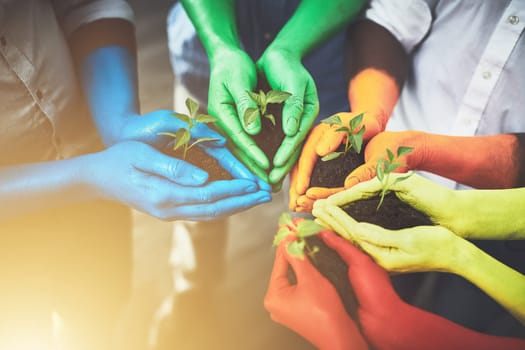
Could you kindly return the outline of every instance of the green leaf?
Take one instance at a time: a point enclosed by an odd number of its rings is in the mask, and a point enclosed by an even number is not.
[[[191,147],[192,146],[196,145],[200,143],[207,142],[215,141],[220,140],[217,138],[200,138],[196,140],[192,143]]]
[[[386,149],[387,154],[388,156],[388,160],[391,162],[393,162],[395,157],[393,153],[390,149]]]
[[[357,116],[351,119],[349,125],[351,129],[351,130],[355,130],[361,123],[363,119],[364,114],[362,113]]]
[[[384,200],[384,198],[388,190],[387,189],[383,189],[380,195],[380,199],[378,204],[376,208],[376,211],[378,211],[382,204]]]
[[[246,90],[246,91],[251,99],[253,101],[259,106],[261,106],[261,99],[259,95],[259,94],[256,93],[251,91]]]
[[[311,254],[313,255],[317,253],[320,250],[318,246],[313,246],[311,250]]]
[[[251,124],[256,120],[259,115],[258,109],[256,108],[250,107],[245,110],[245,111],[243,119],[244,119],[244,124],[247,126]]]
[[[271,121],[271,122],[274,126],[276,125],[276,121],[274,116],[272,115],[274,114],[265,114],[264,116]]]
[[[269,91],[266,98],[266,102],[269,103],[282,103],[288,99],[292,94],[284,91],[280,91],[273,90]]]
[[[335,124],[341,124],[341,120],[339,116],[340,115],[335,114],[320,121],[323,123],[330,124],[330,125]]]
[[[173,116],[187,124],[189,124],[191,122],[191,118],[188,115],[179,113],[173,113],[172,116]]]
[[[291,213],[287,212],[285,212],[281,214],[279,218],[278,223],[281,226],[288,225],[292,225],[293,223]]]
[[[199,105],[194,101],[190,98],[187,98],[185,102],[187,108],[189,112],[191,118],[193,119],[197,112],[199,108]]]
[[[324,227],[316,223],[315,221],[311,220],[304,220],[299,223],[297,230],[297,235],[302,238],[314,235],[325,229]]]
[[[376,175],[378,179],[382,182],[384,178],[384,172],[383,168],[385,163],[385,160],[381,158],[378,162],[376,166]]]
[[[403,155],[405,155],[411,153],[413,149],[413,147],[400,146],[397,150],[397,156],[400,157]]]
[[[337,158],[345,152],[333,152],[321,158],[322,161],[329,161]]]
[[[279,229],[277,233],[274,238],[273,242],[273,246],[276,246],[282,242],[287,236],[291,234],[291,230],[290,232],[286,227],[282,227],[284,228]]]
[[[304,257],[304,250],[305,242],[301,240],[291,241],[290,243],[287,247],[287,251],[290,255],[295,257],[302,258]]]
[[[187,144],[190,139],[190,133],[185,129],[179,129],[176,133],[176,142],[174,146],[173,150],[176,150],[182,146]]]
[[[203,114],[198,114],[195,119],[197,122],[206,123],[213,123],[217,121],[217,118],[214,117],[209,115]]]
[[[387,163],[385,164],[385,168],[384,170],[386,174],[391,173],[395,171],[397,169],[403,164],[399,163]]]
[[[263,110],[263,114],[265,112],[267,103],[267,97],[264,91],[260,90],[259,93],[260,103],[261,109]]]
[[[398,177],[394,180],[392,184],[396,184],[397,183],[405,180],[411,176],[413,174],[411,173],[405,176],[402,176]]]
[[[352,146],[357,153],[360,153],[362,148],[363,140],[363,136],[365,129],[363,126],[356,134],[352,134],[351,137],[350,136]]]
[[[348,134],[350,133],[350,130],[346,127],[342,126],[344,127],[341,127],[335,130],[339,132],[344,132]]]
[[[169,132],[159,132],[156,134],[160,135],[169,136],[176,138],[174,137],[177,137],[175,133]]]

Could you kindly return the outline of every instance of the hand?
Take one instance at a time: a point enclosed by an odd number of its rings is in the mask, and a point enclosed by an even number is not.
[[[456,233],[458,229],[463,229],[469,220],[457,215],[458,212],[463,212],[467,209],[462,198],[465,191],[455,191],[438,184],[415,173],[401,174],[393,173],[389,175],[388,187],[389,191],[393,192],[400,200],[427,215],[431,221],[437,225],[443,226]],[[315,207],[319,208],[325,204],[333,206],[341,207],[351,202],[376,196],[381,192],[382,186],[380,182],[377,178],[359,184],[350,188],[330,196],[326,200],[316,201]]]
[[[373,224],[357,222],[340,208],[327,204],[322,206],[322,201],[320,205],[315,204],[313,213],[321,222],[339,233],[344,237],[348,237],[365,251],[371,255],[377,263],[389,271],[403,273],[410,272],[443,271],[452,273],[456,271],[455,267],[461,263],[461,257],[466,248],[467,242],[444,227],[436,226],[421,226],[398,230],[389,230]]]
[[[290,169],[295,161],[293,156],[300,147],[315,120],[319,111],[319,104],[317,92],[314,80],[302,64],[300,57],[285,50],[271,49],[265,51],[257,63],[258,69],[264,73],[271,88],[275,90],[285,91],[292,94],[284,103],[282,117],[282,124],[285,137],[273,160],[274,168],[270,174],[270,182],[275,183],[279,182]],[[279,169],[286,169],[286,172]]]
[[[164,132],[176,133],[180,128],[187,128],[186,124],[172,115],[176,112],[168,110],[157,110],[152,112],[141,115],[133,114],[124,119],[122,125],[113,131],[112,141],[108,144],[112,144],[125,141],[138,141],[149,144],[159,149],[165,149],[169,143],[173,141],[173,137],[161,135]],[[226,145],[226,140],[222,135],[208,127],[205,123],[197,123],[191,130],[191,135],[193,139],[208,138],[214,138],[218,140],[206,142],[206,146],[211,147],[220,147]]]
[[[369,257],[347,241],[325,229],[320,235],[327,245],[336,251],[349,266],[348,276],[360,305],[358,310],[361,328],[371,344],[378,349],[406,350],[417,349],[494,349],[498,348],[513,349],[519,349],[524,347],[525,343],[524,339],[492,336],[470,330],[436,315],[427,312],[410,305],[401,300],[392,287],[388,274]]]
[[[250,136],[260,133],[261,128],[260,116],[251,124],[245,125],[242,117],[247,108],[257,108],[256,104],[249,97],[246,91],[252,91],[256,84],[257,75],[255,65],[248,55],[240,49],[223,49],[213,56],[210,62],[211,68],[208,109],[209,114],[219,119],[216,124],[233,142],[236,154],[255,173],[261,173],[270,167],[270,162],[264,153]],[[237,154],[241,152],[244,156]]]
[[[318,348],[323,349],[368,349],[367,345],[354,322],[346,312],[341,300],[334,287],[311,264],[308,260],[291,257],[286,251],[286,245],[290,240],[285,240],[277,249],[274,265],[267,293],[264,301],[265,307],[270,313],[272,320],[286,326],[305,338]],[[297,278],[297,284],[292,285],[288,282],[287,273],[288,265],[291,265]]]
[[[148,145],[137,142],[122,142],[101,152],[85,156],[87,169],[82,172],[84,182],[103,198],[120,201],[134,208],[163,220],[183,219],[188,220],[210,220],[229,215],[270,200],[270,196],[267,191],[259,189],[257,183],[252,180],[240,179],[217,181],[206,184],[207,176],[206,172],[183,161],[166,155]]]
[[[310,212],[315,200],[325,198],[344,189],[344,187],[333,188],[313,187],[309,188],[312,173],[316,163],[319,159],[335,151],[345,140],[345,132],[336,131],[340,126],[321,123],[314,127],[308,136],[304,145],[298,162],[296,166],[298,169],[295,176],[291,179],[289,208],[292,210],[300,212]],[[384,118],[376,113],[372,113],[364,112],[361,124],[365,129],[363,140],[365,142],[382,130],[383,126],[382,121]],[[348,125],[350,121],[362,113],[354,112],[342,112],[337,114],[340,118],[343,125]]]

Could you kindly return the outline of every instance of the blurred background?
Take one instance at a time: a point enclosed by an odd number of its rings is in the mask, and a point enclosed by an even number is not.
[[[138,212],[134,212],[134,258],[133,293],[123,316],[117,333],[116,348],[129,350],[204,349],[312,349],[310,345],[297,335],[272,321],[263,306],[263,300],[273,263],[272,239],[277,229],[278,216],[287,209],[283,192],[274,195],[272,202],[233,216],[230,221],[226,257],[226,271],[224,279],[211,292],[204,295],[182,297],[173,294],[173,271],[170,265],[170,253],[172,249],[172,238],[178,226],[168,222],[163,222]],[[166,17],[174,1],[166,0],[128,0],[135,12],[138,48],[139,79],[141,108],[143,113],[158,109],[172,109],[173,91],[173,75],[169,61],[166,30]],[[212,254],[207,259],[217,259],[222,257]],[[211,226],[209,236],[215,234]]]

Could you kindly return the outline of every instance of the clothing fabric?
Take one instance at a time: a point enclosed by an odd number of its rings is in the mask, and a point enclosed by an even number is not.
[[[525,55],[525,2],[517,0],[487,1],[464,0],[460,1],[416,0],[405,1],[373,0],[365,13],[365,17],[379,24],[391,32],[404,47],[411,60],[410,71],[397,104],[387,126],[388,130],[416,130],[447,135],[470,136],[525,132],[525,119],[523,113],[525,106],[525,66],[523,62]],[[426,274],[434,285],[431,289],[431,297],[417,295],[425,301],[421,306],[468,327],[491,334],[525,337],[525,328],[504,309],[475,286],[461,278],[446,274]],[[477,241],[476,245],[497,259],[521,272],[525,272],[525,250],[521,242]],[[464,189],[468,187],[426,172],[424,175],[451,188]]]
[[[24,0],[22,1],[0,1],[0,89],[2,93],[0,108],[0,129],[2,133],[0,140],[0,166],[23,163],[67,158],[84,153],[95,148],[98,142],[97,134],[81,95],[69,49],[66,41],[69,34],[80,26],[92,21],[105,18],[120,18],[132,21],[132,10],[124,0],[72,1],[57,0],[53,1]]]
[[[53,315],[59,315],[71,337],[76,340],[75,349],[103,349],[102,344],[112,329],[130,291],[131,283],[131,214],[129,208],[113,202],[98,201],[46,210],[0,222],[0,348],[21,348],[23,340],[33,341],[40,333],[42,342],[48,338]],[[102,145],[90,117],[77,80],[74,65],[67,42],[68,35],[81,26],[99,19],[110,18],[133,19],[131,8],[123,0],[66,1],[20,0],[14,1],[2,0],[0,7],[0,167],[68,158],[101,149]]]

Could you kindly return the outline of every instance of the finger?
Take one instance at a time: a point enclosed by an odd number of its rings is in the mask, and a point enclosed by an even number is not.
[[[239,196],[250,193],[254,193],[258,190],[257,186],[253,181],[242,179],[235,179],[231,180],[226,180],[214,181],[203,186],[186,188],[179,186],[174,186],[167,195],[167,201],[177,204],[193,204],[210,203],[215,202],[223,198],[230,197]]]
[[[286,251],[287,259],[293,270],[295,274],[297,282],[297,286],[312,281],[318,280],[321,278],[321,274],[319,272],[311,263],[308,258],[304,257],[300,258],[298,257],[290,256]]]
[[[296,186],[295,185],[297,181],[298,173],[298,169],[297,165],[292,168],[290,175],[289,201],[288,206],[291,211],[295,211],[295,209],[297,205],[296,201],[299,195],[296,190]]]
[[[156,150],[152,147],[144,144],[144,154],[137,156],[133,165],[140,171],[164,178],[183,186],[201,186],[207,181],[208,177],[207,172],[187,162],[164,154]]]
[[[264,170],[268,168],[262,168],[251,158],[241,149],[234,145],[230,144],[229,147],[231,151],[234,155],[236,157],[244,164],[248,167],[248,169],[261,179],[268,183],[269,183],[268,173]],[[267,163],[268,161],[266,157]]]
[[[377,178],[373,178],[372,180],[366,181],[358,184],[350,188],[334,194],[328,197],[327,199],[332,205],[341,206],[355,201],[372,197],[376,196],[380,192],[382,187],[381,184]]]
[[[235,113],[235,109],[230,105],[223,105],[217,107],[220,118],[216,124],[217,127],[230,138],[237,148],[241,150],[256,164],[263,169],[267,169],[270,164],[268,158],[251,137],[243,130]]]
[[[324,199],[336,193],[343,191],[344,189],[343,187],[331,188],[316,187],[312,187],[307,190],[306,195],[309,198],[313,200]]]
[[[193,140],[206,139],[213,139],[205,142],[206,146],[211,147],[220,147],[225,145],[226,141],[225,137],[218,132],[212,129],[211,127],[204,123],[196,123],[196,125],[191,129],[190,133]]]
[[[314,201],[304,195],[298,196],[298,197],[296,201],[297,204],[296,211],[301,212],[311,212],[314,204]]]
[[[251,99],[249,94],[246,90],[252,91],[255,86],[244,85],[242,86],[237,84],[230,87],[230,92],[233,99],[237,108],[237,112],[242,126],[247,133],[251,135],[257,135],[261,130],[261,117],[259,109],[257,104]],[[255,114],[255,119],[249,123],[247,123],[245,118],[247,109],[250,108]]]
[[[346,239],[351,241],[355,240],[353,237],[353,227],[357,223],[342,210],[338,207],[333,206],[328,203],[326,205],[320,206],[313,206],[312,214],[325,222],[335,231]]]
[[[324,129],[329,126],[325,124],[320,124],[312,129],[311,133],[307,137],[297,164],[298,168],[298,174],[295,186],[296,188],[296,192],[300,195],[305,193],[310,184],[311,176],[314,167],[319,158],[315,151],[315,147],[324,133]]]
[[[296,162],[299,157],[301,150],[300,148],[299,148],[295,150],[295,151],[285,164],[280,166],[275,166],[271,171],[269,175],[269,179],[271,184],[275,184],[281,182],[284,178],[290,171],[296,163]]]
[[[285,244],[281,244],[277,246],[277,248],[274,263],[271,274],[269,283],[268,292],[272,291],[279,291],[290,287],[290,283],[288,279],[288,266],[289,268],[288,258],[285,252],[286,246]]]
[[[218,200],[212,203],[208,203],[204,200],[202,203],[182,205],[172,209],[169,213],[171,220],[175,220],[179,219],[195,221],[206,221],[213,220],[232,215],[236,213],[270,201],[272,196],[266,191],[258,191],[258,192],[237,196],[233,196]]]
[[[319,112],[319,100],[315,84],[312,78],[308,77],[304,86],[302,80],[292,80],[292,83],[297,83],[290,87],[291,97],[286,100],[283,109],[283,130],[286,136],[291,136],[301,132],[308,132],[315,120]]]
[[[372,179],[376,176],[376,168],[377,162],[366,162],[365,164],[361,165],[352,171],[346,178],[344,184],[344,188],[350,188],[360,183],[368,181]]]
[[[319,141],[315,148],[316,152],[319,156],[324,156],[335,151],[341,144],[344,140],[345,136],[343,132],[339,132],[335,131],[335,127],[325,124],[320,124],[326,127],[324,131],[323,137],[319,139]]]

